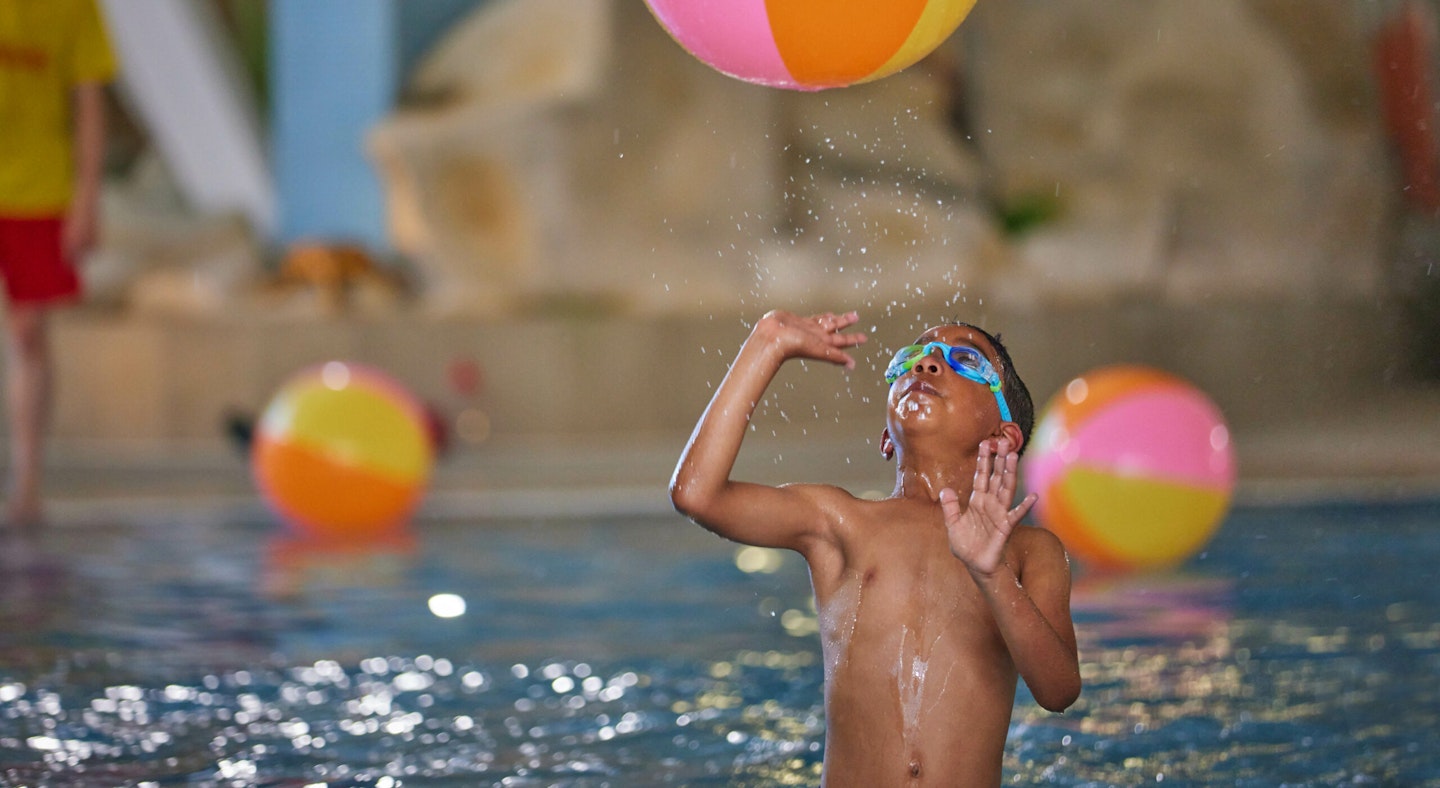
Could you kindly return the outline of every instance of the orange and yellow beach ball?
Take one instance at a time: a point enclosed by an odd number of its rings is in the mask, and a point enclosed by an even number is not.
[[[301,535],[325,540],[372,539],[402,532],[423,499],[434,458],[434,447],[424,407],[399,384],[378,370],[362,365],[333,361],[297,373],[282,386],[264,410],[256,426],[251,456],[252,473],[264,500],[283,521]]]
[[[749,82],[774,87],[801,90],[835,88],[882,78],[916,63],[945,41],[968,15],[976,0],[645,0],[656,18],[677,42],[693,56],[722,73]]]
[[[1118,365],[1093,370],[1069,382],[1043,409],[1023,465],[1026,487],[1040,495],[1034,511],[1039,523],[1059,536],[1073,558],[1097,568],[1126,570],[1158,568],[1180,564],[1202,549],[1217,531],[1228,509],[1236,478],[1236,462],[1229,429],[1218,407],[1196,386],[1172,374],[1141,365]]]

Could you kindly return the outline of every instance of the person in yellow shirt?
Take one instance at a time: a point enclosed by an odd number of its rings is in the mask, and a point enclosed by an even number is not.
[[[49,311],[79,298],[82,286],[75,266],[96,242],[99,194],[105,134],[103,85],[113,78],[118,66],[94,0],[0,0],[0,271],[8,299],[4,322],[6,345],[6,385],[11,463],[4,515],[10,527],[33,528],[41,522],[41,477],[44,432],[52,397],[52,368],[47,327]]]

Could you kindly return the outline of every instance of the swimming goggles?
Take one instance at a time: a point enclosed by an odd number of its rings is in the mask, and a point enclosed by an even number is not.
[[[887,384],[893,384],[897,379],[911,370],[919,361],[938,349],[951,369],[965,379],[986,385],[996,398],[1002,420],[1007,422],[1012,420],[1010,411],[1002,393],[1000,376],[986,357],[976,349],[968,346],[953,346],[937,341],[907,346],[897,352],[886,371],[885,378]]]

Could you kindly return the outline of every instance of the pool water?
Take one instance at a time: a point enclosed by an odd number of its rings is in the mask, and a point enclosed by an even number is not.
[[[268,523],[216,516],[134,526],[100,524],[51,531],[35,555],[7,554],[0,582],[0,786],[481,786],[816,785],[823,751],[821,665],[805,567],[794,555],[739,549],[676,517],[583,521],[426,522],[410,543],[321,552],[284,540]],[[1129,578],[1076,577],[1075,606],[1086,691],[1066,715],[1046,714],[1020,689],[1004,766],[1008,785],[1440,785],[1440,501],[1398,504],[1247,508],[1235,511],[1208,550],[1177,572]]]

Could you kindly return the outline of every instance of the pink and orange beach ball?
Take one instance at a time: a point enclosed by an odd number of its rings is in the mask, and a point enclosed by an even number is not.
[[[1040,495],[1034,511],[1039,523],[1058,535],[1074,559],[1097,568],[1117,570],[1151,569],[1179,565],[1203,549],[1219,528],[1230,505],[1236,478],[1236,461],[1229,429],[1220,410],[1205,393],[1183,378],[1141,365],[1118,365],[1096,369],[1070,381],[1043,409],[1026,455],[1022,477],[1028,489]]]
[[[882,78],[916,63],[944,42],[968,15],[976,0],[645,0],[658,21],[685,50],[717,71],[741,80],[767,86],[799,90],[834,88]]]
[[[425,493],[436,450],[424,406],[396,381],[373,367],[334,361],[301,371],[285,382],[267,405],[256,425],[251,453],[251,471],[263,499],[285,524],[302,536],[326,541],[375,539],[403,533]]]

